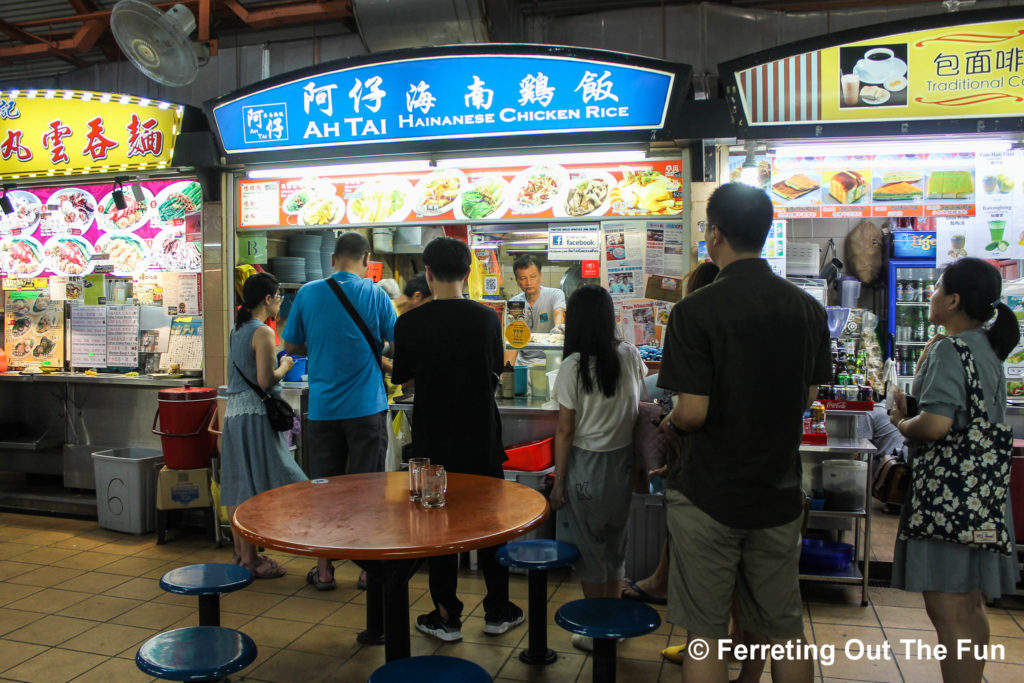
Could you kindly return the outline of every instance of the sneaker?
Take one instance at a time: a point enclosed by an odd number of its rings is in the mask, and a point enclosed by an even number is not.
[[[582,634],[574,634],[571,639],[571,642],[574,647],[585,652],[592,653],[594,648],[593,642],[593,638],[581,635]]]
[[[507,610],[503,613],[494,613],[485,615],[485,624],[483,632],[488,635],[497,635],[504,634],[512,628],[524,622],[525,617],[522,609],[510,602]]]
[[[443,641],[448,642],[458,641],[462,639],[461,627],[461,619],[455,619],[443,620],[437,610],[434,610],[429,613],[419,616],[416,621],[416,629]]]

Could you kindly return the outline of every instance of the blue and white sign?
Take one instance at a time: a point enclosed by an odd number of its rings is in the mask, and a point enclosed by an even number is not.
[[[599,260],[601,255],[602,235],[599,224],[594,223],[583,224],[549,225],[547,258],[552,261],[570,261]]]
[[[343,68],[298,78],[213,104],[211,109],[223,147],[230,154],[405,141],[607,131],[652,130],[664,128],[676,73],[672,71],[558,55],[468,54],[403,59]]]
[[[893,258],[911,258],[936,259],[936,231],[893,231]]]

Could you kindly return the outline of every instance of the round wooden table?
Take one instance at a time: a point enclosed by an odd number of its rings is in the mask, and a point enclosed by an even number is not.
[[[238,506],[231,524],[242,537],[256,545],[293,554],[325,558],[355,560],[368,571],[367,633],[381,633],[373,607],[374,583],[383,594],[383,629],[387,661],[409,656],[408,580],[422,558],[500,545],[540,525],[550,512],[544,495],[524,485],[492,477],[449,473],[445,508],[427,509],[409,499],[407,472],[346,475],[291,484],[256,495]]]

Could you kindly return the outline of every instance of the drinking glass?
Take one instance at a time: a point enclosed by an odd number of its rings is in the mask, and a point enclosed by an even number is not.
[[[426,508],[440,508],[445,506],[446,500],[447,481],[445,469],[439,465],[428,465],[420,469],[421,496],[420,501],[422,506]]]
[[[429,458],[416,457],[418,458],[412,458],[408,461],[409,483],[409,501],[420,501],[421,493],[421,470],[431,464]]]

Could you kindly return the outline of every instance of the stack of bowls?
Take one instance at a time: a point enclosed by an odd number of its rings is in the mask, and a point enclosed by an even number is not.
[[[289,283],[301,283],[306,281],[306,262],[304,258],[298,257],[272,257],[268,259],[269,263],[269,270],[277,277],[280,282]]]
[[[287,243],[288,256],[304,258],[305,264],[305,272],[303,282],[321,279],[323,275],[321,266],[320,253],[321,236],[317,234],[296,234],[289,237]]]
[[[331,263],[331,257],[335,248],[336,240],[335,234],[333,230],[329,230],[322,233],[320,247],[320,260],[323,273],[325,277],[330,275],[333,270]]]

